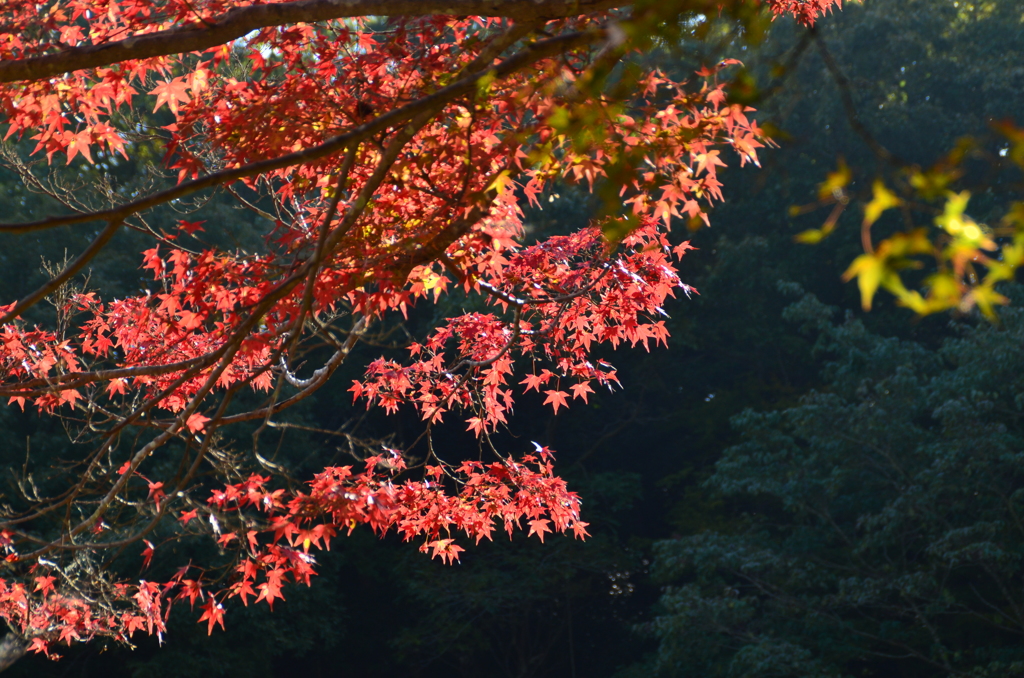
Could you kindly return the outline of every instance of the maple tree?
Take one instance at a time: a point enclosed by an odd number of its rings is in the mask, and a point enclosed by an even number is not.
[[[64,486],[41,493],[27,476],[0,526],[5,567],[0,580],[0,615],[23,648],[51,654],[55,645],[104,636],[127,642],[136,631],[162,635],[171,605],[186,600],[209,630],[224,626],[227,601],[275,603],[287,582],[311,583],[316,552],[359,524],[419,541],[421,550],[449,564],[459,559],[459,535],[479,541],[497,530],[586,535],[579,499],[554,472],[551,452],[543,447],[517,458],[495,449],[492,460],[445,463],[431,448],[413,474],[400,450],[369,448],[359,466],[328,467],[300,487],[257,454],[251,463],[228,451],[226,427],[250,421],[263,426],[322,387],[358,345],[392,316],[450,294],[463,294],[476,310],[454,315],[408,347],[408,359],[375,359],[350,389],[354,400],[389,411],[414,407],[426,428],[461,417],[469,434],[483,440],[508,423],[516,396],[536,390],[554,412],[617,382],[614,367],[592,355],[597,345],[654,345],[667,341],[662,306],[682,284],[673,263],[689,246],[669,236],[673,220],[707,221],[706,208],[722,196],[717,172],[731,147],[742,165],[755,162],[765,140],[748,107],[728,100],[722,63],[705,67],[688,83],[624,62],[685,13],[757,11],[756,0],[632,4],[603,0],[499,0],[495,1],[309,0],[257,4],[238,0],[64,0],[45,3],[9,0],[0,9],[0,101],[7,140],[19,140],[26,157],[75,167],[122,162],[145,143],[162,148],[171,185],[115,197],[108,208],[87,210],[63,195],[64,214],[0,226],[9,235],[102,225],[89,245],[38,289],[1,307],[0,390],[12,404],[63,419],[85,451],[60,472]],[[192,215],[170,230],[153,227],[146,214],[212,191],[225,193],[267,224],[261,251],[253,253],[213,246],[201,238],[216,225]],[[605,217],[584,230],[526,244],[520,200],[532,203],[554,181],[580,182],[605,196]],[[150,288],[119,299],[69,285],[124,228],[149,234],[154,244],[140,255]],[[221,559],[150,580],[128,579],[111,565],[122,552],[141,553],[143,571],[175,540],[208,536],[216,541]],[[769,11],[811,23],[840,0],[769,0]],[[44,298],[56,304],[57,318],[50,326],[25,319]]]

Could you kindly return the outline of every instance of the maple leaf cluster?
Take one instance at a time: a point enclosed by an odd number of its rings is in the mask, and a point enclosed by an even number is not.
[[[449,465],[431,454],[413,475],[400,454],[370,455],[362,472],[332,467],[313,477],[308,492],[288,491],[275,475],[251,474],[224,443],[229,424],[273,419],[320,388],[367,335],[410,307],[459,293],[483,309],[450,317],[410,347],[408,359],[375,359],[351,388],[355,399],[390,411],[414,406],[429,428],[456,414],[479,437],[508,424],[517,396],[537,390],[555,412],[618,382],[614,367],[592,355],[599,344],[649,347],[667,342],[664,304],[682,284],[672,261],[690,247],[670,233],[677,221],[707,222],[707,207],[722,198],[718,172],[731,148],[742,165],[756,162],[765,138],[746,107],[729,102],[718,73],[735,61],[705,67],[688,83],[651,71],[614,87],[600,79],[632,49],[620,25],[633,17],[601,0],[422,3],[415,17],[375,2],[200,0],[60,0],[41,12],[36,1],[8,0],[0,8],[0,107],[5,138],[35,141],[30,153],[73,165],[126,162],[140,134],[162,147],[174,183],[100,210],[83,210],[0,228],[13,233],[104,223],[89,248],[31,294],[0,307],[0,391],[13,404],[62,417],[94,444],[57,500],[29,496],[0,526],[9,572],[0,583],[0,617],[38,651],[104,634],[128,642],[134,632],[161,633],[173,602],[201,603],[201,623],[223,626],[228,598],[274,604],[287,582],[311,582],[317,550],[357,524],[422,540],[421,550],[449,564],[460,558],[459,533],[478,541],[498,530],[587,535],[576,495],[554,473],[550,452]],[[54,327],[30,325],[23,313],[72,279],[124,227],[148,233],[156,242],[142,254],[141,267],[153,276],[149,289],[115,299],[85,289],[69,296]],[[267,230],[259,252],[227,251],[200,240],[215,224],[188,216],[170,233],[152,227],[143,214],[219,189],[259,216]],[[586,229],[524,245],[523,201],[534,206],[554,182],[608,186],[618,209]],[[176,514],[173,540],[211,534],[229,558],[219,566],[188,566],[164,581],[128,584],[105,566],[102,552],[142,545],[143,569],[164,551],[152,532]],[[839,0],[771,0],[770,9],[810,23]],[[181,453],[180,471],[161,477],[152,456]],[[256,407],[238,406],[235,398],[244,388],[262,401]],[[194,499],[199,488],[214,492],[205,504]]]
[[[661,307],[681,284],[669,259],[667,240],[652,218],[646,217],[643,225],[630,233],[616,256],[606,256],[607,244],[596,226],[569,236],[558,236],[491,261],[470,284],[487,291],[494,305],[513,311],[509,320],[492,313],[470,313],[453,318],[432,333],[424,344],[415,343],[409,348],[415,360],[407,365],[381,358],[370,364],[366,380],[353,382],[352,393],[393,412],[403,403],[413,402],[425,420],[438,424],[446,412],[455,409],[469,411],[468,427],[479,435],[507,423],[514,399],[510,380],[518,356],[530,357],[533,365],[551,365],[555,370],[537,367],[520,382],[522,392],[543,390],[556,413],[572,397],[587,400],[594,384],[610,386],[618,381],[614,368],[602,361],[592,361],[589,356],[595,343],[645,345],[667,342],[668,333],[663,320],[650,318],[665,314]]]
[[[827,14],[834,8],[841,9],[842,0],[779,0],[769,4],[774,17],[789,15],[796,17],[803,24],[813,26],[817,18]]]
[[[270,489],[271,477],[254,474],[242,481],[212,492],[204,507],[181,512],[179,519],[183,533],[210,524],[199,533],[212,535],[221,549],[234,549],[237,561],[230,586],[215,587],[215,577],[204,583],[204,569],[191,565],[181,568],[164,583],[141,580],[136,586],[117,581],[106,593],[133,603],[131,610],[105,614],[80,596],[57,590],[55,574],[35,575],[33,588],[0,579],[0,617],[9,627],[32,638],[31,650],[49,654],[52,641],[71,642],[106,634],[127,642],[136,630],[162,634],[173,603],[187,600],[193,608],[198,599],[209,631],[224,621],[226,600],[238,597],[244,604],[264,602],[272,608],[288,581],[310,585],[316,560],[309,550],[329,550],[332,537],[363,523],[381,534],[393,528],[406,540],[424,537],[420,550],[446,563],[456,562],[464,548],[455,541],[459,531],[478,542],[491,538],[498,525],[510,535],[525,522],[542,543],[546,534],[571,530],[578,539],[587,536],[587,523],[579,519],[580,500],[553,471],[553,458],[550,451],[537,445],[536,453],[489,463],[466,461],[456,469],[457,476],[440,466],[427,466],[425,480],[394,482],[406,466],[398,452],[367,458],[363,472],[355,474],[350,466],[325,468],[309,483],[309,493]],[[0,534],[9,563],[19,560],[9,531]],[[147,541],[143,554],[146,567],[158,547]],[[158,500],[166,496],[150,483],[150,494]],[[54,569],[54,564],[41,560],[35,568]],[[449,492],[451,481],[458,485],[458,492]]]

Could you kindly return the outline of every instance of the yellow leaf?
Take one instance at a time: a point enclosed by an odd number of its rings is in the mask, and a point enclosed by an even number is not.
[[[865,207],[864,223],[868,226],[874,224],[884,211],[900,205],[901,201],[896,195],[887,188],[881,180],[876,180],[873,185],[873,195],[872,199]]]
[[[808,229],[794,236],[794,241],[803,244],[818,244],[826,235],[821,229]]]
[[[927,200],[932,200],[942,195],[953,181],[963,174],[962,170],[955,168],[951,169],[944,165],[923,172],[915,169],[911,173],[909,179],[910,184],[915,188],[920,196]]]
[[[477,79],[476,84],[478,97],[485,97],[490,91],[492,83],[496,80],[496,71],[493,69],[489,70],[483,75]]]
[[[973,288],[968,295],[964,298],[963,304],[967,309],[972,305],[976,305],[983,315],[990,320],[995,320],[996,316],[993,307],[996,304],[1002,305],[1008,303],[1008,299],[987,285],[983,285]]]
[[[1014,225],[1018,229],[1024,229],[1024,203],[1020,202],[1014,202],[1009,210],[1002,220],[1003,225],[1008,226]]]
[[[842,194],[843,189],[849,184],[852,178],[852,173],[842,158],[839,158],[837,171],[826,174],[826,180],[819,185],[818,195],[821,200],[825,200],[831,198],[838,200]]]
[[[1013,279],[1015,273],[1016,265],[1010,265],[1004,261],[991,261],[987,263],[988,271],[984,279],[984,285],[993,285],[998,282]],[[1004,252],[1007,250],[1004,247]]]
[[[821,229],[810,229],[802,232],[793,237],[795,242],[806,244],[817,244],[832,233],[835,229],[837,221],[838,215],[843,209],[842,205],[838,205],[837,208],[822,227]]]
[[[947,192],[947,201],[942,215],[936,217],[935,223],[953,236],[960,236],[965,226],[966,221],[974,222],[968,217],[964,219],[964,212],[970,197],[970,191],[963,191],[959,193]]]
[[[955,238],[951,252],[956,252],[969,259],[978,255],[977,250],[996,250],[996,242],[991,238],[987,227],[974,221],[970,216],[965,213],[965,209],[970,196],[969,192],[965,191],[958,194],[954,193],[948,193],[948,198],[942,215],[936,217],[935,223]]]
[[[856,276],[861,296],[863,309],[868,312],[871,308],[873,298],[881,282],[884,271],[884,261],[871,254],[863,254],[855,259],[842,277],[846,282]]]
[[[902,294],[898,295],[898,303],[909,308],[919,315],[925,315],[931,312],[928,302],[915,290],[910,291],[906,291]]]
[[[441,280],[441,276],[432,271],[431,271],[420,280],[425,290],[429,291],[435,288]]]
[[[566,108],[559,106],[555,106],[545,122],[560,133],[564,132],[568,129],[570,122],[569,112]]]
[[[900,258],[917,254],[929,254],[933,252],[934,246],[927,236],[925,229],[921,228],[907,233],[898,233],[892,237],[881,242],[878,247],[879,256],[894,258]],[[909,266],[912,262],[897,262],[897,268],[905,268]]]
[[[496,190],[499,196],[507,191],[514,183],[510,176],[510,170],[502,170],[495,178],[487,188],[486,191]]]
[[[1002,253],[1001,260],[1003,264],[1009,267],[1014,268],[1018,267],[1024,263],[1024,239],[1016,238],[1012,244],[1005,245],[1002,249]]]
[[[925,284],[928,289],[929,311],[934,312],[941,311],[959,306],[962,294],[960,283],[951,273],[938,273],[927,278]]]

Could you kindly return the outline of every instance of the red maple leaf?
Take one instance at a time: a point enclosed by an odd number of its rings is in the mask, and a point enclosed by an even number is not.
[[[194,603],[196,599],[204,600],[205,596],[205,593],[198,581],[187,579],[181,582],[182,591],[179,594],[179,598],[188,598],[190,603],[190,607],[194,607]]]
[[[588,382],[582,382],[577,384],[572,385],[570,389],[573,393],[573,398],[582,398],[586,404],[588,401],[588,394],[594,393]]]
[[[215,625],[220,624],[223,631],[225,629],[224,620],[225,610],[222,604],[219,603],[211,596],[205,605],[201,606],[203,613],[198,620],[199,622],[208,621],[208,635],[212,635],[212,632]]]
[[[186,234],[191,235],[199,231],[203,231],[202,224],[206,223],[206,220],[201,220],[192,222],[184,220],[178,220],[178,229]]]
[[[143,565],[142,569],[144,570],[149,567],[155,552],[155,548],[153,544],[149,540],[144,540],[144,543],[146,546],[142,553],[143,559]]]
[[[452,563],[459,560],[459,554],[465,549],[455,544],[453,539],[441,539],[428,544],[433,550],[430,558],[440,557],[443,562]]]
[[[333,534],[363,525],[423,541],[423,550],[448,565],[460,559],[459,534],[480,541],[502,526],[511,534],[528,520],[529,534],[586,533],[578,498],[555,473],[549,451],[454,465],[439,461],[408,478],[401,454],[387,449],[358,469],[331,466],[300,487],[273,462],[255,456],[268,475],[252,474],[248,455],[229,453],[205,415],[219,398],[218,427],[247,421],[273,425],[280,410],[306,399],[416,301],[433,304],[449,293],[466,297],[435,305],[439,324],[400,355],[372,361],[350,390],[355,398],[389,413],[413,407],[428,428],[459,415],[478,437],[509,423],[520,391],[537,390],[554,412],[618,380],[612,367],[594,357],[598,346],[646,345],[667,340],[662,308],[681,284],[672,260],[691,247],[670,245],[668,227],[675,217],[703,220],[722,196],[719,168],[730,150],[752,163],[765,138],[745,107],[729,104],[720,65],[703,68],[697,83],[678,82],[662,72],[643,73],[629,97],[565,88],[564,53],[587,75],[617,13],[599,10],[581,15],[573,3],[545,3],[546,33],[517,38],[492,55],[486,45],[503,44],[504,22],[467,16],[397,19],[402,30],[375,31],[375,17],[349,17],[343,24],[287,18],[301,3],[278,3],[268,26],[266,8],[251,2],[162,3],[73,0],[40,15],[38,1],[0,1],[0,62],[30,75],[0,82],[6,135],[27,167],[35,154],[106,163],[160,146],[166,158],[112,209],[30,217],[27,232],[88,223],[101,224],[86,259],[127,226],[165,241],[199,233],[222,207],[199,198],[212,188],[268,226],[231,243],[231,228],[210,244],[141,251],[141,265],[154,279],[126,294],[80,293],[63,308],[75,321],[44,325],[19,311],[32,305],[4,299],[0,346],[0,384],[10,401],[60,419],[78,441],[99,441],[67,468],[93,469],[29,509],[52,520],[0,532],[6,567],[0,593],[0,617],[21,629],[47,629],[29,648],[47,653],[49,642],[163,633],[172,604],[203,601],[201,622],[224,628],[224,600],[282,600],[285,582],[309,583]],[[243,562],[202,586],[180,568],[164,582],[110,583],[103,566],[122,544],[156,533],[167,544],[208,530],[219,551]],[[571,233],[536,239],[524,223],[523,202],[539,207],[560,176],[590,186],[609,174],[621,187],[631,217],[610,244],[601,221]],[[104,592],[102,603],[57,591],[38,556],[22,557],[57,533],[87,536],[95,530],[71,590]],[[770,9],[808,23],[837,5],[838,0],[767,0]],[[256,40],[215,39],[225,11],[244,25],[256,14],[263,29]],[[114,45],[85,68],[72,44]],[[141,125],[128,111],[151,103],[160,127]],[[377,153],[401,128],[400,158]],[[214,487],[201,521],[194,497],[206,485]],[[146,540],[141,567],[150,568],[156,547]],[[195,49],[177,40],[184,30],[205,45]],[[132,459],[110,473],[115,454]],[[574,129],[582,119],[592,128],[582,138]],[[80,529],[79,516],[102,515]],[[256,67],[240,78],[237,62]],[[181,452],[184,467],[167,461]]]
[[[186,425],[189,430],[196,433],[204,429],[206,423],[211,419],[197,412],[190,415],[187,420]]]
[[[157,97],[153,111],[155,114],[165,103],[173,114],[178,114],[178,103],[187,103],[191,98],[185,93],[189,85],[180,77],[176,77],[169,81],[164,81],[157,85],[149,94],[155,94]]]
[[[544,519],[537,519],[529,521],[530,529],[528,535],[529,536],[536,534],[543,544],[545,533],[550,533],[551,531],[550,527],[551,521]]]
[[[285,599],[281,591],[286,570],[279,568],[274,568],[266,573],[267,580],[256,587],[259,592],[255,602],[265,600],[272,610],[274,599]]]
[[[540,391],[540,387],[546,384],[550,379],[554,375],[547,370],[543,370],[540,375],[533,374],[529,374],[519,383],[526,385],[524,392],[534,389],[539,393]]]
[[[568,392],[556,390],[546,390],[547,397],[543,404],[551,404],[556,415],[559,407],[568,407],[567,398],[570,396]]]
[[[55,590],[54,583],[56,581],[56,577],[51,575],[52,576],[43,576],[35,578],[36,588],[35,586],[35,591],[40,592],[43,597],[47,596]]]

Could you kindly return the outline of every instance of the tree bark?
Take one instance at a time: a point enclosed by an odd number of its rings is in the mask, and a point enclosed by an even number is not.
[[[467,15],[510,18],[520,21],[560,18],[610,9],[624,0],[297,0],[297,1],[238,7],[208,21],[130,37],[114,42],[66,48],[52,54],[0,61],[0,83],[44,79],[77,70],[106,66],[130,59],[142,59],[203,50],[224,44],[259,29],[302,22],[308,23],[359,16],[422,16],[434,14]]]
[[[19,635],[9,632],[0,641],[0,672],[3,672],[25,655],[28,645]]]

